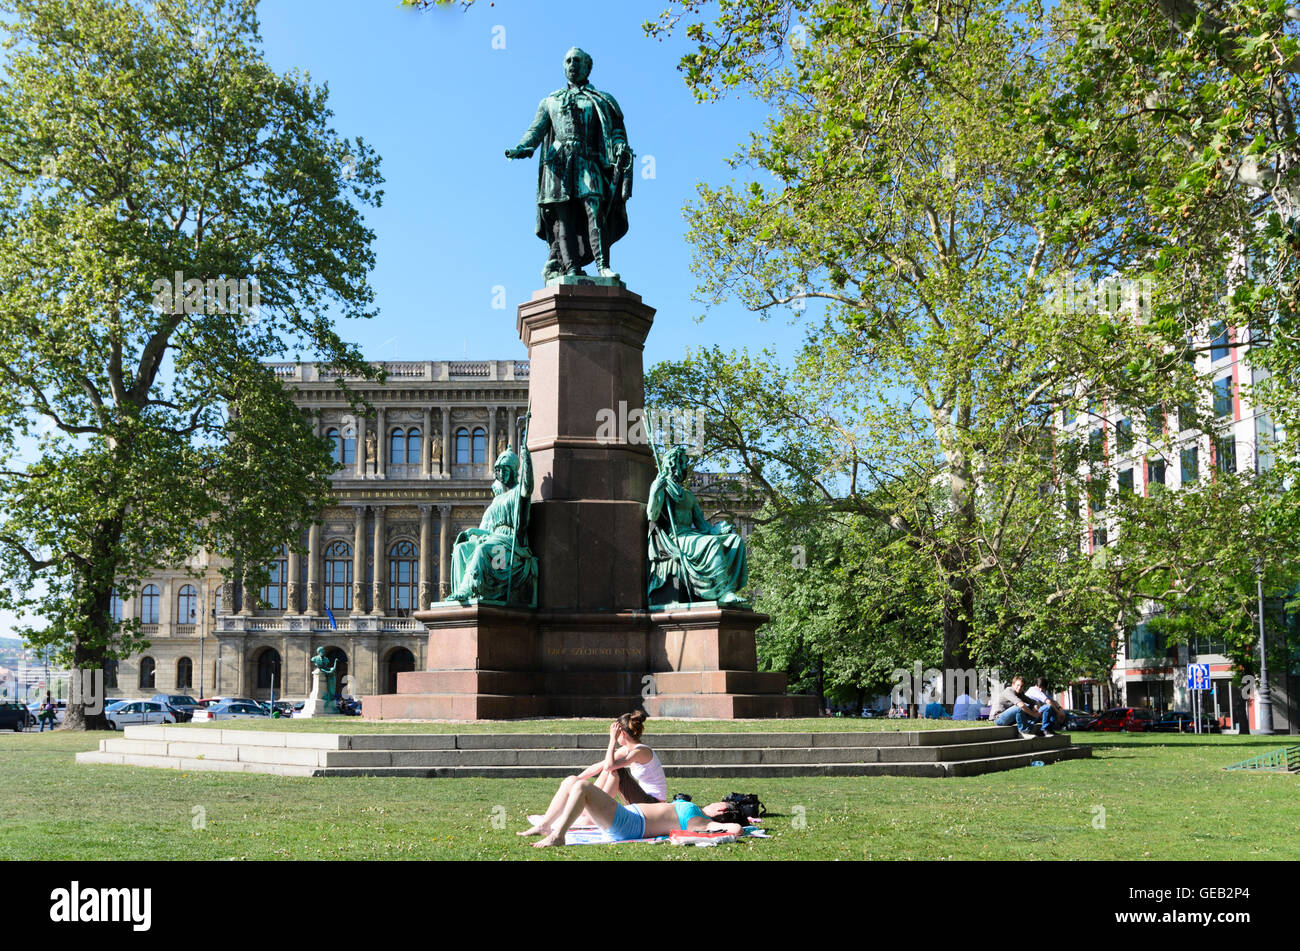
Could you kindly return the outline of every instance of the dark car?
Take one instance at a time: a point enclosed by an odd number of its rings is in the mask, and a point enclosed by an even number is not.
[[[1099,716],[1093,712],[1065,709],[1066,723],[1065,730],[1070,731],[1086,731],[1094,729],[1094,725]]]
[[[177,722],[189,722],[193,717],[194,712],[199,706],[199,702],[187,695],[155,694],[149,700],[167,705],[176,714]]]
[[[0,730],[8,729],[18,732],[36,724],[36,720],[26,706],[20,703],[11,701],[1,701],[0,706]]]
[[[1195,718],[1192,713],[1185,711],[1169,711],[1151,728],[1157,731],[1166,732],[1196,733]],[[1206,714],[1201,714],[1201,732],[1220,732],[1219,724]]]
[[[1144,708],[1116,707],[1104,711],[1092,726],[1093,730],[1111,732],[1125,731],[1132,732],[1145,732],[1153,729],[1156,719],[1152,711]]]

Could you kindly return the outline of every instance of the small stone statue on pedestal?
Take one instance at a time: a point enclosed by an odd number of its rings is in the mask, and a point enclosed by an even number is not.
[[[337,661],[327,658],[323,647],[318,647],[315,654],[310,659],[312,670],[312,690],[299,716],[305,718],[326,714],[339,714],[338,699],[336,692],[336,679]],[[322,680],[326,681],[322,692]]]

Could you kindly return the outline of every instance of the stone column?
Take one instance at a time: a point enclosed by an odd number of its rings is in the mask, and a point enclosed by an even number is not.
[[[489,472],[492,471],[496,456],[496,427],[498,411],[498,406],[494,405],[488,407],[489,411],[488,441],[485,461]]]
[[[509,411],[510,423],[510,447],[517,455],[519,451],[520,425],[520,421],[522,414],[518,407],[514,407]]]
[[[439,572],[439,599],[445,599],[450,591],[451,573],[451,560],[449,549],[451,539],[449,534],[451,510],[451,504],[441,504],[438,506],[440,521]]]
[[[376,436],[377,440],[376,461],[376,477],[381,478],[386,477],[386,456],[388,440],[387,428],[385,422],[385,409],[379,406],[376,410]]]
[[[432,504],[420,504],[418,506],[420,517],[420,531],[419,552],[420,574],[418,581],[418,599],[417,610],[427,610],[432,601],[437,600],[432,579],[433,552],[432,547]]]
[[[386,507],[377,504],[374,508],[374,574],[372,586],[372,614],[382,616],[386,614],[388,609],[387,586]]]
[[[442,456],[442,477],[446,478],[450,476],[452,465],[454,461],[451,455],[451,440],[449,410],[445,405],[439,408],[441,420],[441,435],[443,449]]]
[[[254,607],[257,593],[250,583],[250,575],[245,571],[239,578],[239,583],[241,598],[241,606],[238,614],[242,616],[251,616],[254,612]]]
[[[432,419],[432,408],[426,408],[423,412],[423,418],[421,452],[421,477],[425,479],[429,478],[431,474],[431,468],[430,455],[433,444]]]
[[[355,524],[353,554],[353,594],[352,615],[366,614],[365,584],[366,546],[365,524],[366,520],[366,505],[355,505]]]
[[[294,539],[294,544],[289,547],[287,562],[286,595],[285,613],[295,615],[301,613],[300,597],[301,556],[296,549],[296,545],[299,539]]]
[[[366,420],[363,414],[356,417],[355,432],[356,430],[354,475],[358,478],[363,478],[366,473],[366,453],[365,448]]]
[[[322,611],[321,563],[322,559],[321,544],[321,527],[319,523],[313,523],[309,529],[308,558],[308,572],[306,614],[312,616],[320,615]]]

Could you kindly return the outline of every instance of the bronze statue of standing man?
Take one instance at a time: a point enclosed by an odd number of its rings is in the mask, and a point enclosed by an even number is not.
[[[539,161],[537,235],[550,245],[550,254],[542,275],[548,283],[558,282],[567,276],[584,276],[583,265],[594,263],[601,278],[618,279],[609,264],[609,247],[629,230],[625,203],[631,197],[633,153],[628,146],[622,111],[613,97],[592,87],[588,81],[593,62],[589,54],[575,47],[565,54],[564,69],[569,85],[548,95],[540,103],[534,121],[517,146],[504,152],[508,159],[527,158],[540,147]]]

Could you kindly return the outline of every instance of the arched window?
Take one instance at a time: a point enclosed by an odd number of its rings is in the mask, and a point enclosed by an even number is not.
[[[469,464],[471,460],[470,453],[471,449],[470,436],[468,429],[462,427],[457,430],[455,435],[456,449],[456,464],[461,465]]]
[[[396,428],[391,431],[390,440],[389,462],[392,464],[404,464],[406,461],[406,439],[404,430],[401,428]]]
[[[348,675],[348,661],[347,654],[338,646],[328,646],[325,650],[325,655],[327,659],[336,664],[335,674],[337,689],[340,694],[351,695],[350,684],[345,684],[345,679]],[[312,678],[309,676],[308,680],[309,684]]]
[[[176,623],[188,625],[197,623],[197,591],[193,585],[187,584],[180,588],[177,597],[177,610]]]
[[[118,661],[115,659],[110,659],[105,662],[104,668],[104,684],[106,688],[118,689]]]
[[[271,648],[266,648],[257,657],[257,688],[262,689],[269,689],[273,687],[278,691],[283,689],[281,657],[277,651]]]
[[[419,564],[416,546],[411,541],[400,541],[391,546],[389,553],[389,610],[397,616],[402,616],[417,604],[418,594]]]
[[[150,657],[145,656],[141,659],[139,667],[139,687],[142,689],[155,689],[155,661]]]
[[[326,605],[332,610],[352,610],[352,550],[349,544],[341,540],[332,542],[324,552],[325,585],[324,592]]]
[[[422,434],[420,428],[412,428],[407,431],[407,448],[406,463],[409,465],[420,465],[422,458]]]
[[[261,589],[260,599],[272,609],[283,611],[286,606],[287,552],[285,547],[281,546],[273,560],[268,564],[269,583]]]
[[[331,428],[327,430],[327,438],[332,442],[332,449],[331,454],[336,462],[341,462],[341,442],[340,431],[336,428]]]
[[[160,592],[157,585],[149,584],[143,590],[141,596],[141,624],[157,624],[159,620]]]
[[[344,430],[343,434],[340,460],[343,465],[350,465],[355,464],[356,454],[356,432],[353,427],[349,427]]]
[[[118,591],[113,590],[110,601],[110,613],[113,621],[119,623],[123,620],[124,601]]]
[[[473,433],[473,464],[477,465],[482,464],[486,461],[487,439],[486,431],[481,427],[475,429]]]
[[[177,663],[176,688],[191,688],[193,681],[193,666],[190,657],[180,657]]]

